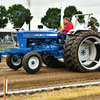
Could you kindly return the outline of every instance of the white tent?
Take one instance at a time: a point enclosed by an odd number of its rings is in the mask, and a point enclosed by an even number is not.
[[[33,18],[31,21],[31,30],[39,30],[38,27],[38,25],[43,25],[43,28],[42,30],[48,30],[48,28],[44,26],[37,17],[35,14]]]
[[[11,24],[10,20],[7,24],[7,26],[3,29],[6,31],[11,31],[9,32],[14,31],[16,30],[13,28],[13,24]]]
[[[29,27],[26,23],[25,21],[21,29],[28,30],[29,30]]]
[[[13,29],[13,26],[9,21],[4,29]]]
[[[15,31],[15,29],[13,29],[13,25],[9,22],[8,22],[5,28],[0,28],[0,32],[8,32]]]
[[[44,28],[40,30],[48,30],[48,28],[44,26],[37,17],[35,14],[30,23],[31,28],[30,26],[31,31],[32,30],[39,30],[38,27],[38,25],[43,25],[43,27]],[[29,28],[29,27],[25,22],[21,29],[23,28],[24,30],[28,30]]]

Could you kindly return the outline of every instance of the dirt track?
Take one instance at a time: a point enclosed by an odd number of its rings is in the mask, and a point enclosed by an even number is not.
[[[9,85],[8,86],[8,90],[17,90],[33,88],[44,87],[51,86],[60,85],[64,85],[76,83],[96,81],[100,81],[100,72],[85,73],[81,73],[73,72],[70,71],[66,68],[58,68],[60,69],[54,68],[56,69],[52,68],[45,67],[43,66],[42,68],[38,73],[34,74],[29,74],[25,72],[23,68],[19,69],[18,71],[14,71],[7,66],[4,57],[1,64],[0,62],[0,91],[4,90],[3,89],[3,81],[5,76],[8,80]]]

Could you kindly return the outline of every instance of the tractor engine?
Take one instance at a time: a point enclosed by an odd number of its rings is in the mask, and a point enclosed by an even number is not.
[[[55,32],[51,30],[49,31],[17,31],[17,36],[19,44],[19,47],[22,48],[38,47],[42,46],[41,47],[45,46],[43,45],[49,45],[47,44],[51,45],[49,44],[54,45],[55,41],[56,41],[57,37],[58,34]]]
[[[62,47],[59,46],[59,44],[56,44],[56,40],[58,36],[58,33],[53,30],[49,30],[45,31],[17,31],[16,33],[12,33],[13,38],[13,42],[15,46],[14,46],[15,48],[18,47],[23,50],[24,50],[28,49],[28,53],[30,51],[39,52],[40,55],[47,55],[54,56],[58,58],[58,57],[62,57]],[[14,36],[17,35],[16,37]]]

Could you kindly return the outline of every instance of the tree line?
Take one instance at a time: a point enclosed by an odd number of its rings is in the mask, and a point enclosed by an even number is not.
[[[11,6],[9,6],[8,10],[4,7],[6,6],[1,5],[0,8],[0,28],[2,28],[6,27],[6,26],[9,20],[13,25],[13,28],[20,27],[20,29],[23,25],[25,21],[28,25],[29,23],[29,9],[25,8],[23,5],[19,4],[15,4]],[[49,28],[59,28],[60,26],[61,10],[62,9],[56,8],[48,8],[48,10],[47,10],[45,15],[43,15],[45,16],[41,18],[41,23],[45,26]],[[75,14],[83,14],[83,12],[79,10],[76,10],[78,9],[74,6],[70,6],[66,7],[64,11],[64,16],[62,17],[69,17],[71,20],[72,18]],[[95,17],[91,17],[89,23],[94,22],[96,25],[97,26],[99,27],[99,23],[97,19]],[[81,23],[85,22],[84,17],[85,16],[79,16],[78,22]],[[33,17],[30,12],[30,21]]]
[[[19,27],[23,27],[22,26],[24,23],[25,21],[28,25],[29,23],[29,9],[25,8],[23,5],[19,4],[15,4],[11,6],[9,6],[8,11],[5,6],[1,5],[0,8],[0,28],[2,28],[6,27],[6,26],[8,22],[8,20],[13,24],[13,28]],[[30,19],[34,18],[33,17],[33,15],[32,17],[30,12]]]
[[[59,28],[60,26],[61,11],[61,9],[57,8],[49,8],[46,13],[46,15],[43,15],[45,16],[41,18],[41,21],[46,27],[51,28]],[[69,17],[70,19],[71,21],[72,19],[72,17],[76,14],[83,14],[83,12],[79,10],[76,10],[78,9],[74,6],[69,6],[65,8],[64,12],[64,16],[62,17]],[[89,26],[91,22],[94,22],[95,23],[97,27],[99,27],[99,23],[97,19],[95,17],[91,17],[89,22]],[[84,23],[85,22],[84,17],[85,16],[79,16],[78,21],[80,23]]]

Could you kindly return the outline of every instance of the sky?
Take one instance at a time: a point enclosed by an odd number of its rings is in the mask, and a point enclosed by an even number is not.
[[[44,16],[48,8],[57,7],[57,8],[61,8],[61,3],[63,8],[63,9],[68,6],[69,6],[73,5],[77,7],[77,9],[81,11],[85,14],[89,13],[93,13],[93,16],[97,18],[100,24],[100,0],[31,0],[31,12],[33,16],[35,15],[40,19]],[[4,0],[0,0],[1,1],[0,4],[0,5],[4,5],[8,10],[8,7],[14,4],[21,4],[25,7],[28,8],[28,5],[27,0]]]

